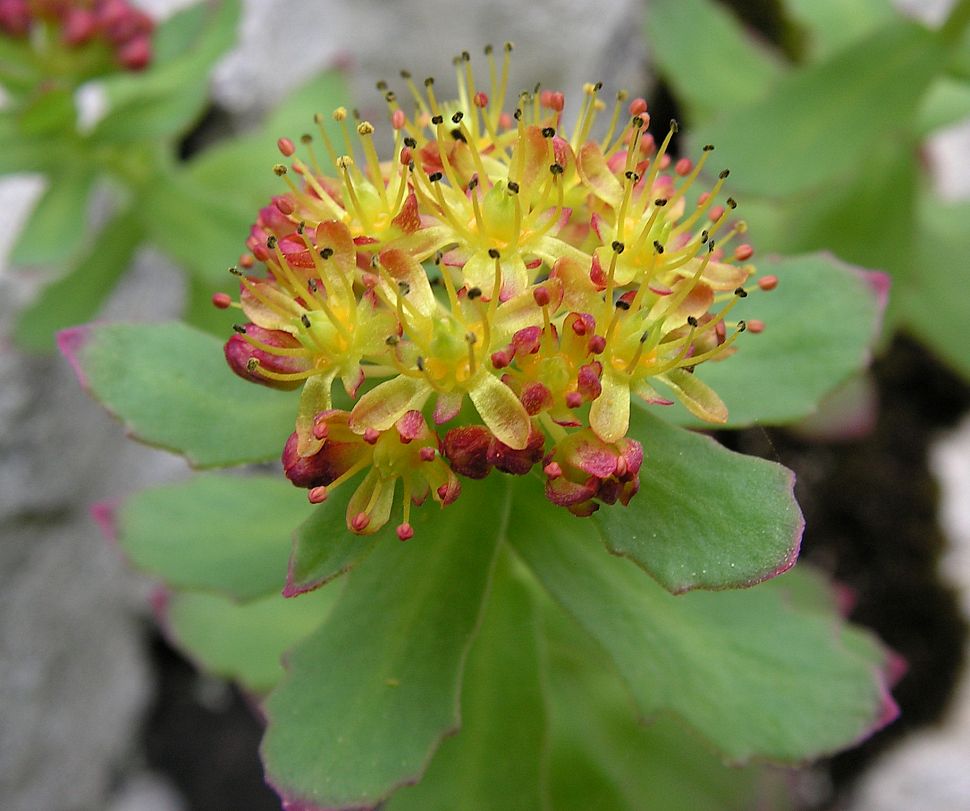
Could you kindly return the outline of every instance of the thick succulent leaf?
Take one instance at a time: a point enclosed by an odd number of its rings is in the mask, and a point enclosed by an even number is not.
[[[33,209],[11,252],[10,261],[16,265],[52,265],[60,263],[73,256],[79,249],[84,239],[88,226],[88,200],[95,178],[90,166],[78,166],[69,171],[60,172],[51,178],[48,187]]]
[[[281,159],[276,143],[281,136],[290,137],[296,144],[303,133],[309,133],[319,139],[313,114],[324,111],[323,125],[335,142],[341,137],[338,126],[329,112],[349,99],[344,72],[329,69],[315,77],[285,98],[255,134],[224,142],[204,151],[190,162],[187,170],[193,179],[209,190],[232,194],[235,199],[248,201],[254,216],[259,207],[266,205],[271,195],[286,191],[285,185],[271,170]],[[242,172],[241,167],[250,167]]]
[[[590,809],[670,811],[746,811],[754,808],[777,811],[791,807],[778,775],[766,769],[727,767],[696,735],[670,716],[659,717],[646,724],[638,721],[630,694],[609,661],[609,655],[577,624],[554,605],[544,611],[545,631],[546,684],[552,721],[549,761],[551,807],[559,811],[586,811]]]
[[[803,526],[802,516],[793,494],[794,474],[775,463],[729,451],[711,438],[673,426],[638,408],[632,415],[630,436],[643,443],[644,461],[640,471],[641,488],[626,507],[601,508],[591,519],[611,552],[633,559],[665,588],[676,593],[697,589],[722,589],[749,586],[788,569],[797,557]]]
[[[111,292],[120,276],[126,271],[143,236],[138,223],[129,210],[118,215],[107,224],[97,236],[93,245],[67,274],[43,290],[37,300],[19,314],[14,337],[18,345],[31,351],[48,351],[54,348],[55,335],[58,330],[87,321],[95,316],[102,302]]]
[[[608,555],[580,522],[556,521],[551,509],[515,502],[508,538],[549,592],[609,654],[634,697],[640,714],[647,719],[666,709],[683,719],[719,748],[730,762],[743,762],[754,756],[796,763],[850,746],[895,716],[881,670],[844,640],[855,634],[833,613],[823,617],[817,610],[801,611],[786,598],[785,577],[747,590],[672,596],[628,561]]]
[[[831,256],[815,254],[781,260],[767,259],[758,263],[761,273],[778,275],[779,287],[768,293],[757,291],[736,305],[730,316],[764,321],[764,334],[745,334],[737,341],[738,352],[722,361],[703,363],[695,372],[728,406],[728,428],[755,424],[782,424],[812,414],[822,398],[870,362],[870,348],[878,336],[888,288],[888,277],[848,266]],[[663,415],[682,424],[701,425],[678,407],[671,407]]]
[[[294,596],[316,589],[353,568],[369,554],[377,543],[397,542],[393,523],[389,523],[376,533],[365,536],[352,535],[347,526],[347,507],[360,480],[359,476],[329,494],[327,500],[314,509],[293,533],[293,541],[284,595]],[[439,515],[436,506],[429,504],[426,508],[416,511],[412,526],[429,525],[442,519],[447,522],[453,514]]]
[[[792,73],[779,81],[764,99],[734,111],[718,123],[697,133],[699,143],[716,143],[721,160],[732,169],[732,189],[780,197],[826,186],[849,174],[875,143],[905,130],[914,119],[924,91],[945,62],[946,52],[939,37],[916,24],[900,21],[887,26],[823,62]]]
[[[970,288],[970,263],[966,260],[970,252],[970,232],[967,225],[970,220],[970,203],[943,204],[928,197],[921,201],[919,210],[920,230],[917,236],[917,259],[912,277],[898,295],[898,303],[904,323],[955,370],[970,380],[970,304],[966,293]]]
[[[782,63],[768,48],[745,31],[741,23],[722,5],[711,0],[653,0],[647,7],[645,30],[652,53],[662,73],[687,111],[692,123],[708,120],[762,97],[782,72]]]
[[[417,530],[412,541],[378,543],[373,553],[348,576],[342,595],[322,628],[295,648],[287,660],[288,673],[266,702],[268,726],[262,750],[268,778],[287,802],[300,807],[350,809],[374,806],[396,788],[420,778],[443,738],[458,728],[461,681],[467,654],[479,622],[499,537],[504,533],[508,488],[503,476],[466,486],[458,506],[446,509],[434,524]],[[482,521],[485,514],[497,520]]]
[[[280,591],[284,586],[292,527],[312,510],[302,492],[280,476],[245,476],[201,474],[181,483],[146,490],[128,499],[115,515],[115,527],[120,544],[134,565],[174,588],[211,591],[242,602]]]
[[[425,811],[429,809],[460,809],[464,811],[534,811],[543,807],[546,724],[543,688],[539,664],[538,615],[532,591],[512,565],[522,567],[506,553],[499,557],[482,625],[471,650],[465,674],[461,702],[462,728],[457,735],[444,741],[419,784],[393,794],[386,811]]]
[[[268,692],[284,674],[281,659],[285,651],[314,631],[324,621],[340,592],[340,588],[335,586],[298,600],[287,600],[277,593],[246,604],[240,604],[220,595],[195,592],[176,592],[168,596],[162,609],[162,619],[167,633],[181,650],[206,671],[237,681],[247,690],[258,693]]]
[[[161,39],[160,58],[141,74],[118,74],[103,81],[110,111],[95,127],[91,138],[98,142],[121,142],[144,139],[155,139],[175,135],[188,129],[203,111],[208,95],[209,76],[216,60],[234,44],[240,16],[240,0],[221,0],[184,10],[162,25],[158,34]]]
[[[804,28],[807,49],[812,60],[817,61],[845,48],[893,20],[898,14],[891,0],[854,0],[848,3],[843,0],[784,0],[783,4],[793,20]]]
[[[284,393],[242,380],[228,369],[219,340],[178,322],[144,325],[122,324],[90,325],[60,332],[57,343],[74,367],[80,382],[113,414],[121,420],[135,439],[185,455],[195,467],[213,467],[277,459],[292,428],[296,402]]]

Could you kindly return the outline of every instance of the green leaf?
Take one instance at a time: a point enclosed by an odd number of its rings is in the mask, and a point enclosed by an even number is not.
[[[740,22],[722,5],[711,0],[653,0],[649,5],[645,20],[647,40],[663,75],[685,107],[692,122],[697,123],[711,119],[762,97],[782,73],[781,61],[760,42],[746,32]]]
[[[848,3],[843,0],[784,0],[784,5],[792,17],[806,29],[809,54],[813,61],[818,61],[846,48],[897,17],[898,13],[890,0],[854,0]]]
[[[57,341],[74,367],[80,381],[110,412],[122,420],[135,439],[184,454],[195,467],[213,467],[277,459],[294,424],[296,404],[292,396],[235,377],[225,362],[221,341],[180,323],[92,325],[62,332]]]
[[[88,199],[96,176],[89,165],[77,165],[71,170],[59,172],[50,177],[47,188],[33,209],[11,252],[10,261],[16,265],[53,265],[68,259],[76,253],[84,240],[88,226]]]
[[[247,690],[262,694],[270,690],[285,673],[280,660],[286,650],[313,632],[326,618],[340,592],[340,588],[335,586],[298,600],[287,600],[277,594],[243,605],[218,595],[190,592],[177,592],[171,595],[164,606],[163,621],[178,647],[204,669],[222,677],[236,680]]]
[[[212,591],[241,602],[276,592],[283,588],[292,527],[311,511],[303,490],[296,488],[281,476],[245,476],[202,474],[180,483],[146,490],[128,499],[116,514],[118,541],[134,565],[175,588]]]
[[[55,88],[38,93],[22,110],[18,111],[20,132],[27,138],[43,140],[50,136],[56,136],[65,131],[73,132],[75,128],[76,110],[72,92],[64,88]]]
[[[353,479],[329,494],[327,500],[317,507],[293,533],[293,543],[284,595],[294,596],[317,588],[353,568],[371,552],[376,544],[397,540],[393,525],[389,524],[376,533],[363,537],[351,534],[347,527],[346,513],[348,504],[357,484]],[[419,513],[426,523],[447,518],[439,514],[436,506],[429,505]]]
[[[388,796],[395,788],[419,778],[444,737],[458,728],[462,670],[479,621],[499,537],[503,534],[508,490],[503,476],[466,486],[459,502],[416,530],[414,539],[404,544],[392,540],[379,543],[366,561],[349,575],[341,597],[322,628],[290,653],[287,675],[267,700],[268,727],[262,747],[268,779],[288,802],[333,809],[370,807]],[[417,520],[425,523],[431,510],[422,509]]]
[[[19,347],[44,353],[53,349],[56,331],[82,323],[94,317],[122,274],[126,271],[143,236],[136,219],[128,209],[115,216],[96,237],[92,246],[66,275],[44,289],[37,300],[18,315],[14,338]]]
[[[966,225],[970,220],[970,202],[946,204],[927,196],[920,201],[919,215],[920,227],[917,237],[917,259],[913,276],[903,290],[899,291],[898,302],[903,322],[955,371],[970,379],[970,306],[965,292],[970,288],[970,266],[966,258],[970,253],[970,234]]]
[[[17,172],[42,171],[54,165],[64,157],[64,149],[52,149],[52,145],[47,138],[30,137],[21,129],[18,111],[0,109],[0,175]]]
[[[693,589],[721,589],[748,586],[790,568],[797,556],[804,521],[793,494],[794,476],[789,470],[775,463],[729,451],[714,440],[671,425],[644,411],[633,411],[629,435],[644,444],[644,461],[640,471],[641,488],[626,508],[601,508],[592,519],[611,553],[630,558],[649,572],[665,589],[678,593]]]
[[[762,100],[740,108],[715,125],[698,132],[698,143],[716,143],[721,160],[732,169],[732,187],[742,191],[780,197],[823,187],[851,173],[878,141],[889,141],[910,129],[923,94],[945,61],[946,52],[939,37],[918,25],[901,21],[884,28],[821,63],[790,73]]]
[[[895,712],[879,669],[844,642],[858,633],[842,624],[834,612],[822,617],[817,610],[800,611],[787,600],[785,583],[789,575],[747,590],[723,592],[697,592],[677,597],[668,593],[628,561],[608,555],[579,522],[556,521],[554,509],[514,503],[508,539],[550,593],[608,653],[632,693],[641,716],[647,719],[664,710],[676,714],[714,744],[732,763],[744,762],[756,756],[794,763],[847,747],[890,719]],[[725,531],[729,526],[712,517],[714,530]]]
[[[215,61],[234,44],[240,17],[240,0],[220,0],[213,4],[203,4],[201,13],[196,7],[182,12],[162,30],[161,58],[141,74],[115,74],[103,81],[110,111],[96,126],[91,135],[92,140],[103,143],[162,138],[175,135],[188,129],[203,110],[208,96],[209,76]],[[175,55],[180,46],[181,53]]]
[[[753,808],[781,810],[791,805],[784,801],[784,786],[767,769],[726,767],[714,753],[672,717],[661,716],[646,724],[638,722],[630,695],[609,662],[609,655],[559,609],[551,605],[544,613],[546,632],[546,682],[552,719],[550,757],[551,807],[559,811],[586,811],[590,809],[670,811],[746,811]]]
[[[531,590],[523,579],[523,573],[514,571],[512,558],[506,552],[498,560],[482,625],[470,652],[461,695],[461,732],[443,742],[423,779],[418,784],[393,794],[386,811],[425,811],[429,809],[460,809],[464,811],[533,811],[544,807],[544,766],[546,724],[543,689],[539,663],[538,616]]]
[[[140,209],[143,224],[151,240],[165,253],[213,290],[233,285],[226,271],[245,249],[245,241],[256,212],[232,195],[220,194],[202,187],[183,172],[172,171],[160,173],[154,180],[151,194],[147,195]]]
[[[717,392],[728,406],[728,428],[755,424],[782,424],[812,414],[823,397],[870,363],[870,348],[878,336],[886,289],[886,278],[847,266],[832,257],[816,254],[781,260],[772,259],[759,261],[761,273],[778,275],[779,287],[767,294],[758,290],[739,302],[730,317],[762,320],[766,326],[763,335],[746,334],[737,342],[738,352],[724,360],[699,365],[695,374]],[[669,408],[663,415],[684,424],[699,425],[698,421],[676,406]]]
[[[945,76],[940,76],[932,85],[923,99],[919,113],[918,135],[925,136],[937,130],[962,121],[970,116],[970,80],[958,80]]]
[[[284,135],[296,142],[303,133],[310,133],[319,141],[313,114],[322,111],[327,112],[347,102],[349,95],[344,72],[330,69],[315,77],[283,100],[256,134],[225,142],[203,152],[189,164],[188,171],[197,184],[209,190],[231,195],[238,200],[245,200],[252,208],[250,218],[254,219],[258,208],[267,204],[271,196],[285,190],[284,183],[272,172],[272,167],[281,160],[276,141]],[[328,113],[324,118],[324,125],[333,141],[340,141],[340,131],[332,117]],[[326,153],[317,145],[318,156]]]

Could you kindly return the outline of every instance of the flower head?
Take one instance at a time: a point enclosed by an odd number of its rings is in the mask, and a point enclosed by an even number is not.
[[[752,286],[751,246],[727,247],[746,231],[732,198],[720,198],[729,172],[718,172],[707,191],[697,194],[714,147],[706,147],[697,161],[670,157],[676,121],[658,144],[650,134],[646,101],[618,94],[605,133],[597,137],[600,85],[586,85],[579,119],[570,133],[562,130],[564,96],[539,89],[519,96],[511,112],[504,111],[510,45],[500,64],[489,47],[489,87],[479,87],[467,52],[456,58],[458,99],[441,101],[430,78],[421,85],[401,73],[414,110],[407,113],[394,92],[381,82],[395,143],[389,160],[379,159],[370,122],[351,119],[342,107],[331,116],[342,137],[333,139],[318,114],[318,134],[277,143],[287,163],[274,168],[288,188],[259,213],[240,263],[240,301],[218,294],[216,305],[239,307],[248,319],[226,345],[227,360],[238,374],[267,386],[303,388],[294,432],[283,455],[287,475],[319,501],[331,487],[363,472],[346,519],[352,532],[371,533],[388,521],[400,480],[405,514],[398,535],[410,537],[408,510],[431,492],[443,506],[454,501],[461,477],[482,478],[494,470],[521,476],[541,463],[547,498],[580,516],[635,495],[644,454],[638,441],[628,436],[632,395],[658,406],[679,400],[698,418],[717,423],[728,416],[722,400],[693,373],[697,365],[729,357],[746,325],[729,317],[738,299],[773,286],[770,277]],[[331,388],[337,378],[354,403],[346,411],[334,411]]]

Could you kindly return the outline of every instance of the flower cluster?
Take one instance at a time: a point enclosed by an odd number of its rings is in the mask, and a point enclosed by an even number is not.
[[[317,115],[317,135],[303,134],[301,156],[290,139],[277,142],[286,161],[274,169],[289,188],[261,210],[235,273],[241,284],[239,302],[217,293],[215,306],[241,308],[246,317],[224,348],[234,372],[264,386],[302,389],[295,428],[282,457],[286,474],[316,501],[360,471],[369,470],[349,503],[347,524],[354,533],[372,533],[388,522],[398,480],[402,481],[404,509],[398,537],[410,538],[409,508],[430,493],[444,506],[460,495],[459,477],[482,478],[493,469],[520,476],[541,465],[547,498],[578,515],[588,515],[602,503],[627,502],[638,490],[643,448],[628,435],[632,394],[654,404],[680,402],[699,418],[718,424],[728,416],[719,396],[692,373],[697,365],[729,356],[740,333],[764,329],[762,323],[730,320],[731,309],[751,290],[773,288],[773,276],[750,285],[752,247],[733,243],[746,229],[732,214],[736,202],[720,198],[726,170],[700,195],[695,188],[714,147],[705,147],[697,162],[669,155],[675,121],[658,144],[648,132],[647,102],[618,94],[606,127],[598,127],[601,85],[587,85],[576,126],[563,130],[563,94],[536,89],[518,96],[513,114],[504,113],[510,46],[500,62],[488,48],[489,92],[478,87],[467,52],[457,58],[458,100],[439,101],[431,78],[420,87],[402,71],[414,108],[409,114],[383,82],[394,143],[391,161],[379,160],[372,124],[340,108],[332,113],[341,135],[334,140]],[[331,389],[339,377],[350,408],[335,408]]]
[[[39,50],[45,52],[39,58],[58,49],[58,45],[76,54],[84,52],[84,61],[89,73],[99,72],[93,69],[93,62],[113,63],[129,70],[141,70],[150,63],[152,54],[151,36],[154,28],[154,20],[125,0],[0,0],[0,32],[15,38],[31,38]]]

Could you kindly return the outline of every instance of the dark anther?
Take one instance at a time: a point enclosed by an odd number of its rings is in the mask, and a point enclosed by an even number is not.
[[[488,252],[489,258],[496,259],[500,258],[500,252],[495,248],[489,248]]]
[[[657,254],[664,254],[664,246],[660,242],[655,240],[653,243],[655,250]]]
[[[640,116],[634,116],[631,121],[631,126],[636,129],[642,128],[644,124],[644,119]]]
[[[726,202],[727,206],[731,209],[736,209],[737,205],[736,199],[729,197]]]
[[[233,275],[238,276],[243,276],[243,273],[236,266],[232,266],[228,268],[228,272]]]
[[[648,340],[649,336],[649,332],[645,330],[645,332],[641,334],[639,341],[642,344],[646,342]]]
[[[321,250],[320,251],[320,257],[326,260],[332,257],[334,253],[334,251],[331,247],[327,247]]]
[[[416,359],[416,365],[419,371],[423,372],[425,367],[424,366],[424,360],[422,356],[418,356]]]
[[[745,298],[748,294],[746,290],[742,287],[737,287],[734,292],[739,298]]]
[[[399,76],[400,74],[401,78],[406,80],[411,78],[411,73],[408,71],[403,69],[399,71]]]
[[[513,114],[513,118],[517,121],[521,119],[522,114],[522,110],[520,108],[516,108],[516,109]]]
[[[715,150],[715,146],[712,144],[707,144],[703,146],[703,151],[705,152],[709,152]]]
[[[398,281],[398,286],[401,291],[403,295],[408,295],[411,289],[410,284],[406,281]]]
[[[486,44],[484,47],[484,53],[485,55],[489,55],[493,53],[493,46],[490,44]]]
[[[463,112],[459,111],[452,116],[452,121],[456,124],[460,123],[463,118]]]
[[[466,62],[470,61],[470,55],[468,51],[463,51],[461,54],[461,58]]]
[[[434,82],[434,78],[432,77],[427,77],[424,81],[424,86],[429,87],[433,86]]]
[[[479,181],[478,177],[474,175],[469,182],[466,188],[470,191],[478,187]]]
[[[450,131],[451,138],[456,141],[467,143],[467,141],[460,128],[455,128]]]
[[[550,138],[554,136],[556,131],[553,127],[546,127],[541,130],[541,134],[546,138]]]
[[[378,80],[376,83],[376,89],[382,92],[388,90],[388,83],[384,80]]]
[[[396,94],[392,91],[388,91],[385,95],[385,101],[390,104],[396,100]]]
[[[306,313],[301,315],[301,322],[305,328],[310,328],[311,324],[310,320]]]
[[[434,115],[431,120],[431,124],[438,125],[443,123],[443,115]]]
[[[615,307],[621,310],[626,311],[630,309],[631,303],[621,298],[615,302]]]
[[[428,177],[429,182],[435,183],[441,180],[443,176],[441,172],[433,172]]]
[[[709,238],[709,233],[706,229],[701,232],[701,244],[703,244],[707,242]]]
[[[476,344],[478,339],[476,334],[473,332],[469,332],[465,334],[465,339],[468,344],[472,345]]]
[[[285,165],[279,163],[274,165],[273,170],[276,175],[281,177],[287,173],[287,169]]]
[[[276,248],[278,241],[276,235],[272,235],[267,238],[266,245],[271,251]]]
[[[698,327],[698,322],[697,318],[691,315],[687,317],[687,323],[692,327]]]
[[[504,43],[504,50],[509,53],[511,53],[514,47],[513,43],[509,41],[508,41]]]
[[[433,264],[437,266],[441,264],[443,258],[443,254],[441,251],[437,251],[433,258]]]
[[[302,134],[300,139],[302,143],[306,145],[312,143],[313,139],[312,135],[308,133]]]
[[[564,173],[564,167],[560,164],[554,163],[550,165],[550,172],[555,175],[560,175]]]
[[[247,360],[246,367],[248,372],[255,372],[259,367],[259,362],[257,358],[252,357]]]
[[[520,190],[519,184],[514,181],[508,181],[508,187],[509,191],[514,192],[512,193],[518,194]]]
[[[412,137],[409,136],[404,138],[404,145],[412,149],[416,148],[417,144],[416,140]]]
[[[730,172],[730,170],[727,169],[723,170],[719,173],[719,178],[721,179],[725,179],[729,176]]]
[[[742,320],[738,322],[737,329],[739,333],[746,331],[747,327],[746,322]]]
[[[473,287],[467,290],[467,298],[473,301],[479,298],[482,294],[482,290],[477,287]]]
[[[324,117],[322,113],[316,112],[313,117],[316,124],[322,124],[324,120]]]
[[[246,327],[242,325],[238,324],[233,324],[232,329],[237,333],[242,334],[246,334]]]
[[[622,254],[625,249],[625,244],[619,241],[615,240],[611,244],[612,250],[617,254]]]
[[[670,131],[675,134],[679,131],[679,125],[676,119],[671,119],[670,124]]]
[[[400,340],[398,336],[393,334],[388,336],[385,340],[385,344],[388,346],[397,346]]]
[[[318,292],[318,282],[314,279],[310,279],[308,282],[308,290],[312,293]]]
[[[599,81],[594,84],[594,91],[597,92],[602,89],[603,85],[604,84],[600,81]]]
[[[668,201],[666,198],[659,198],[654,201],[654,205],[657,207],[663,207],[667,205]]]
[[[298,224],[297,229],[297,233],[301,235],[305,233],[306,224],[303,220]]]

